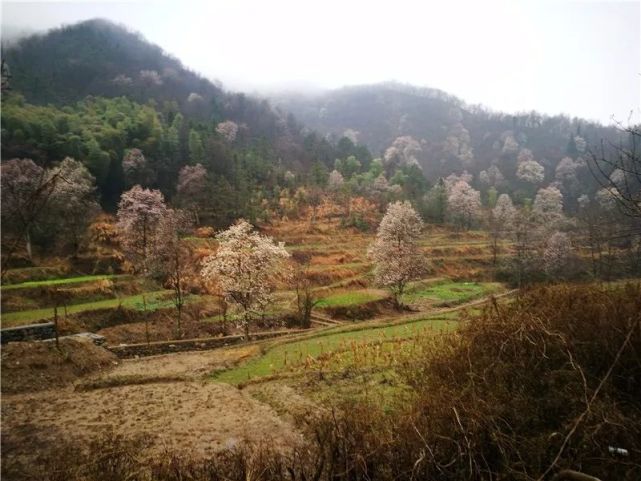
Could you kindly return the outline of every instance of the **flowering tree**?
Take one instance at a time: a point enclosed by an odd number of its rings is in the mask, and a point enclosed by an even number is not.
[[[532,159],[519,162],[516,174],[518,178],[526,182],[534,184],[539,184],[544,180],[545,170],[543,166],[539,163]]]
[[[473,160],[473,150],[470,144],[471,138],[468,130],[459,122],[457,122],[451,127],[444,143],[443,149],[445,153],[461,161],[465,165],[469,165]]]
[[[496,263],[496,259],[498,252],[498,244],[500,239],[508,232],[512,229],[516,213],[516,209],[514,207],[511,199],[508,194],[501,194],[498,198],[495,207],[490,210],[489,225],[490,234],[492,241],[493,263]]]
[[[235,141],[239,128],[237,124],[232,121],[228,120],[218,124],[216,128],[217,133],[223,136],[227,142],[231,143]]]
[[[206,203],[208,174],[206,169],[200,163],[192,166],[186,164],[179,172],[177,190],[177,194],[181,204],[185,208],[189,210],[193,217],[195,224],[199,225],[199,218],[198,213],[201,208]]]
[[[271,299],[271,294],[274,289],[274,277],[280,270],[281,262],[289,256],[282,243],[276,245],[271,238],[263,236],[252,230],[252,226],[246,221],[241,219],[228,229],[217,236],[219,243],[218,251],[204,260],[201,275],[207,281],[217,280],[226,298],[243,310],[242,325],[244,329],[246,340],[249,340],[249,327],[253,313],[261,312]]]
[[[142,151],[136,148],[132,148],[127,150],[122,160],[122,165],[127,185],[132,186],[137,184],[148,185],[155,180],[155,175],[153,171],[150,167]]]
[[[408,201],[390,204],[379,226],[375,240],[368,250],[368,256],[374,263],[375,280],[377,284],[387,287],[393,295],[395,306],[400,309],[402,305],[402,296],[408,282],[418,277],[425,272],[426,268],[425,260],[418,243],[423,226],[423,221]]]
[[[419,163],[416,156],[422,151],[420,143],[410,136],[402,136],[395,139],[391,146],[387,148],[383,157],[385,165],[391,168],[404,166],[419,165]]]
[[[563,196],[559,189],[550,185],[549,187],[540,189],[537,193],[534,201],[532,210],[538,221],[542,227],[551,227],[563,219]]]
[[[21,241],[25,242],[28,258],[32,258],[31,240],[32,230],[41,219],[46,208],[49,204],[60,178],[60,171],[47,171],[36,164],[30,159],[12,159],[1,164],[1,173],[0,178],[1,184],[2,230],[3,236],[10,234],[14,236],[14,240],[10,246],[4,249],[2,275],[6,272],[5,268]]]
[[[555,232],[548,240],[543,254],[544,268],[547,273],[551,275],[558,275],[566,270],[572,254],[572,246],[569,238],[566,233],[559,232]]]
[[[505,135],[504,142],[502,148],[502,153],[508,155],[513,154],[517,152],[519,148],[519,144],[511,133]]]
[[[488,168],[488,171],[484,170],[479,173],[479,180],[484,184],[491,186],[498,186],[502,184],[505,180],[503,175],[500,170],[496,165],[493,165]]]
[[[337,170],[335,169],[329,174],[328,187],[331,191],[338,191],[342,187],[344,183],[344,179],[342,174]]]
[[[66,234],[64,238],[68,240],[73,249],[73,256],[77,255],[81,239],[93,217],[100,211],[95,194],[95,179],[81,162],[67,156],[56,169],[60,179],[56,184],[52,194],[51,203],[52,211],[49,216],[56,219]]]
[[[473,222],[479,217],[481,209],[480,192],[473,189],[466,181],[459,180],[450,187],[448,197],[447,204],[449,215],[453,222],[465,228],[470,228]]]
[[[133,266],[135,271],[144,274],[148,274],[148,262],[152,245],[159,222],[166,215],[167,210],[162,193],[157,190],[144,189],[137,185],[123,193],[119,202],[117,214],[118,226],[122,234],[121,242],[125,256]]]
[[[155,70],[141,70],[139,73],[139,77],[142,83],[148,87],[155,86],[159,86],[163,84],[162,76]]]

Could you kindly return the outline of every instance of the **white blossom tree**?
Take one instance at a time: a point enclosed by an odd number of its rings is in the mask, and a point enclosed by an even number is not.
[[[547,241],[543,256],[544,270],[550,275],[558,275],[566,271],[572,254],[572,244],[567,234],[560,232],[555,232]]]
[[[150,87],[155,86],[159,86],[163,84],[162,76],[155,70],[140,70],[139,75],[140,80],[145,86]]]
[[[425,259],[418,243],[423,226],[423,221],[408,201],[391,203],[379,226],[375,240],[368,250],[368,255],[374,264],[375,281],[379,285],[387,287],[393,295],[395,306],[400,309],[402,305],[402,297],[408,282],[422,275],[426,269]]]
[[[498,252],[499,242],[506,234],[512,230],[514,221],[516,214],[516,210],[508,194],[501,194],[498,198],[495,207],[489,211],[490,215],[489,220],[489,227],[492,244],[493,262],[495,264]]]
[[[481,207],[480,192],[474,189],[466,181],[459,180],[450,187],[447,201],[448,213],[451,221],[463,228],[470,228],[474,222],[479,218],[481,211]]]
[[[206,169],[200,163],[192,166],[186,164],[179,172],[177,187],[177,193],[180,204],[190,212],[197,226],[199,223],[199,210],[206,204],[208,191],[208,174]]]
[[[344,184],[344,179],[342,174],[337,170],[335,169],[329,174],[328,187],[331,191],[338,191]]]
[[[452,173],[447,176],[444,180],[446,186],[449,192],[452,187],[455,184],[459,181],[463,181],[469,184],[473,181],[473,175],[464,170],[461,174]]]
[[[417,156],[422,150],[420,143],[411,136],[402,136],[396,138],[390,147],[387,148],[383,158],[385,166],[391,170],[395,167],[409,166],[414,165],[420,166]]]
[[[249,326],[253,315],[264,310],[265,306],[271,301],[271,295],[275,287],[274,279],[281,269],[282,261],[290,257],[282,243],[277,244],[270,238],[253,231],[252,226],[246,221],[241,219],[217,236],[219,243],[218,251],[204,260],[201,274],[207,282],[218,282],[223,293],[227,300],[241,308],[243,312],[241,324],[244,329],[246,340],[249,340]]]
[[[519,148],[519,144],[516,140],[513,135],[509,134],[505,136],[502,148],[502,153],[508,155],[513,154],[517,152]]]
[[[517,169],[516,176],[520,179],[524,181],[535,185],[540,183],[544,180],[545,174],[545,170],[543,166],[536,161],[532,159],[527,159],[519,162]],[[522,156],[519,154],[519,158]]]
[[[443,145],[443,149],[445,153],[461,161],[465,165],[469,165],[473,160],[473,150],[470,144],[471,138],[468,130],[464,127],[462,123],[456,122],[450,129]]]
[[[532,208],[532,210],[541,227],[548,228],[554,227],[557,223],[563,219],[563,196],[559,189],[552,186],[538,190]]]
[[[486,170],[481,171],[479,174],[479,178],[480,182],[489,186],[493,186],[495,187],[501,185],[504,181],[504,177],[500,170],[496,165],[492,165]]]
[[[587,141],[582,137],[578,135],[574,137],[574,141],[576,148],[579,153],[583,153],[586,152],[587,146]]]

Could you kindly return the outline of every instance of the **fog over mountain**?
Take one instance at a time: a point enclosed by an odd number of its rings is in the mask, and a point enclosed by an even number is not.
[[[32,3],[3,2],[3,24],[40,30],[97,17],[109,19],[141,32],[145,37],[208,78],[217,78],[234,90],[273,92],[280,89],[329,89],[394,80],[404,83],[444,90],[467,101],[510,113],[534,110],[553,115],[562,113],[608,123],[613,119],[626,121],[632,109],[639,120],[640,40],[638,3],[634,2],[420,2],[398,1],[391,9],[387,4],[331,1],[304,4],[290,0],[263,2],[243,0],[235,2],[183,2],[178,10],[169,2],[150,2]]]

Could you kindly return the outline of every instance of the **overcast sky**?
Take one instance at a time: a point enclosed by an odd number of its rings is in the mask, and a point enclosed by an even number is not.
[[[635,122],[641,120],[641,14],[639,2],[581,1],[432,1],[264,0],[89,2],[2,2],[2,28],[40,30],[97,17],[110,19],[136,30],[193,69],[209,77],[219,79],[230,89],[250,91],[286,88],[328,88],[392,80],[442,89],[465,100],[508,112],[535,110],[550,114],[562,113],[610,123],[612,118],[626,122],[632,110]]]

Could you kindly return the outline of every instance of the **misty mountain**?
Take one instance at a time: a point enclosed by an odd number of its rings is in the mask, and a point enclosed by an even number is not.
[[[506,176],[512,177],[516,169],[518,154],[522,149],[529,149],[536,160],[546,167],[547,180],[553,180],[558,163],[565,155],[574,158],[586,155],[590,147],[597,145],[604,139],[617,140],[617,129],[592,122],[560,116],[548,116],[533,112],[511,115],[468,104],[461,100],[440,90],[412,86],[390,82],[372,85],[347,87],[314,95],[280,94],[272,98],[276,105],[291,113],[305,125],[333,139],[348,135],[353,141],[364,143],[375,155],[385,158],[396,139],[410,137],[417,143],[412,146],[412,154],[430,180],[464,170],[476,175],[493,165],[499,166]]]
[[[296,172],[302,179],[315,167],[317,173],[330,171],[335,159],[355,155],[365,162],[371,158],[369,152],[348,142],[333,144],[298,124],[292,116],[271,106],[267,100],[224,90],[222,86],[193,72],[136,33],[105,20],[91,20],[21,39],[3,48],[3,60],[8,68],[9,89],[2,94],[2,159],[29,158],[44,167],[50,167],[68,156],[80,160],[95,178],[98,194],[105,209],[113,211],[122,192],[134,182],[159,189],[170,199],[175,195],[180,174],[186,166],[201,164],[208,172],[210,203],[217,206],[212,223],[224,224],[238,217],[254,215],[250,193],[258,188],[274,193],[288,169]],[[125,172],[122,159],[134,148],[144,153],[146,176],[135,178]]]
[[[605,139],[617,143],[620,133],[614,128],[562,116],[547,116],[532,112],[512,116],[471,105],[442,91],[393,83],[349,87],[327,92],[300,94],[291,93],[272,96],[271,101],[224,90],[221,85],[196,74],[138,34],[105,20],[91,20],[24,38],[2,52],[11,72],[11,94],[3,105],[3,157],[30,157],[45,166],[69,155],[87,163],[109,205],[113,205],[126,183],[120,166],[124,153],[130,148],[142,148],[153,169],[159,172],[152,184],[171,197],[179,170],[186,164],[201,163],[229,189],[248,189],[252,182],[271,189],[288,168],[297,173],[302,181],[315,169],[327,172],[335,168],[335,160],[354,156],[366,172],[373,154],[382,158],[389,181],[408,184],[402,178],[416,178],[411,168],[418,165],[429,182],[466,171],[472,175],[471,183],[484,191],[490,187],[514,194],[517,199],[532,199],[533,186],[567,182],[563,189],[571,206],[579,194],[594,189],[585,161],[591,147]],[[520,166],[532,166],[531,160],[544,168],[543,178],[533,183],[517,173]],[[225,142],[216,128],[220,122],[233,121],[240,128],[234,142]],[[92,98],[127,99],[94,102]],[[404,171],[392,179],[399,169]]]
[[[248,125],[253,135],[274,138],[287,133],[287,118],[273,110],[266,101],[254,99],[243,94],[226,92],[221,85],[211,81],[184,67],[179,60],[168,55],[158,46],[147,42],[141,35],[106,20],[97,19],[83,22],[27,37],[9,45],[3,53],[11,72],[11,87],[22,94],[29,103],[40,104],[69,105],[90,96],[118,97],[123,96],[141,104],[153,99],[163,112],[177,111],[197,121],[216,121],[231,120]]]

